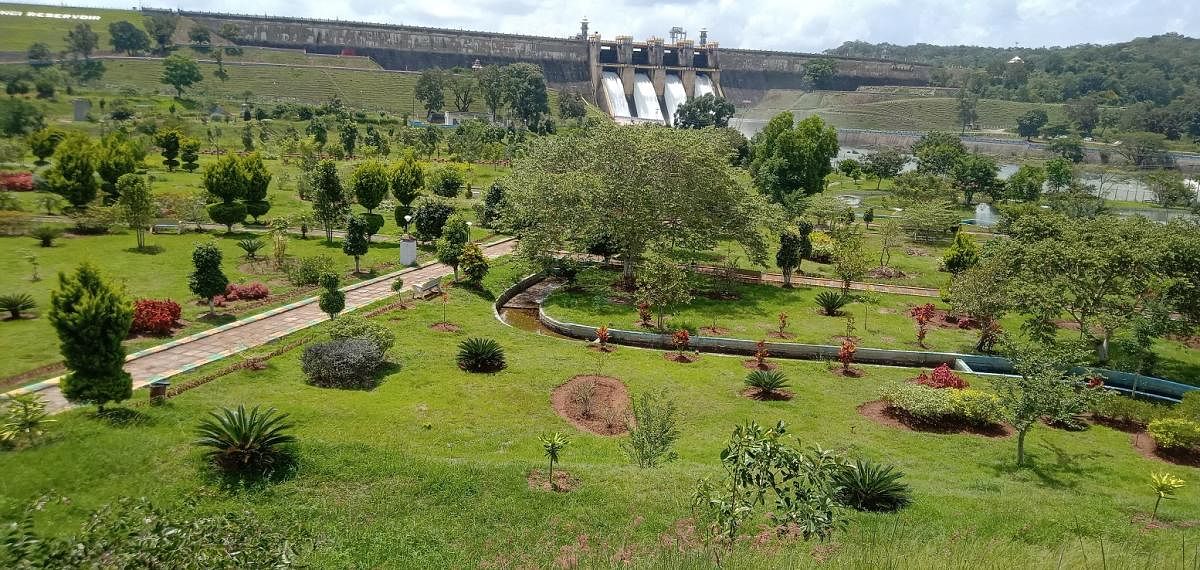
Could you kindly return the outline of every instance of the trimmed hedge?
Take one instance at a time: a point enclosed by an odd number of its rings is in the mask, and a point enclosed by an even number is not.
[[[307,376],[310,384],[322,387],[350,389],[372,389],[379,383],[375,373],[383,362],[383,353],[375,343],[370,340],[359,338],[343,338],[312,345],[306,348],[302,356],[302,369]]]

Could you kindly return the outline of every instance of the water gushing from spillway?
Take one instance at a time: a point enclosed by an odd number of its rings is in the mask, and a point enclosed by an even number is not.
[[[701,97],[708,94],[716,94],[710,78],[706,75],[701,74],[697,74],[695,78],[695,97]]]
[[[665,111],[667,115],[666,120],[668,125],[673,125],[675,120],[675,114],[679,106],[686,102],[686,94],[684,86],[680,78],[675,75],[667,75],[666,79],[664,95],[664,100],[666,107]]]
[[[664,118],[662,112],[654,86],[648,75],[641,73],[635,74],[634,99],[636,107],[637,117],[644,120],[663,122]]]
[[[608,102],[610,111],[614,117],[632,117],[624,91],[623,84],[619,76],[613,72],[603,72],[602,77],[602,81],[604,89]]]

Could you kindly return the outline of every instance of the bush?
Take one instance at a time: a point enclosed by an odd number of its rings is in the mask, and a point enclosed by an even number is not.
[[[1180,402],[1174,409],[1175,414],[1186,419],[1190,419],[1194,421],[1200,422],[1200,390],[1196,390],[1185,393]]]
[[[231,283],[226,286],[226,289],[222,296],[223,301],[255,300],[266,299],[269,295],[269,290],[267,286],[259,282],[253,282],[248,284],[242,285]]]
[[[911,491],[907,484],[900,481],[904,474],[890,465],[885,465],[863,460],[857,460],[834,478],[834,482],[839,488],[837,495],[839,502],[858,511],[891,512],[901,509],[911,503]]]
[[[831,263],[835,253],[835,245],[833,240],[827,233],[819,231],[814,231],[810,233],[811,247],[811,252],[806,259],[819,263]]]
[[[41,247],[52,247],[54,240],[62,236],[64,232],[61,228],[50,226],[42,225],[34,228],[30,231],[30,235],[39,241]]]
[[[987,426],[1000,423],[1003,418],[1003,410],[998,397],[992,394],[976,390],[962,389],[947,392],[954,415],[976,426]]]
[[[376,342],[361,338],[342,338],[312,345],[306,348],[302,356],[302,370],[307,376],[310,384],[322,387],[350,389],[371,389],[377,385],[376,372],[383,362],[383,354]]]
[[[385,353],[394,345],[395,339],[394,333],[384,325],[358,315],[349,315],[332,322],[329,329],[329,334],[332,339],[341,339],[354,338],[367,340],[373,343],[381,353]]]
[[[477,338],[469,338],[459,344],[459,349],[456,360],[459,367],[470,372],[494,372],[502,369],[506,366],[504,351],[498,342],[493,339]]]
[[[454,206],[445,200],[425,197],[418,200],[412,214],[412,223],[415,230],[417,239],[424,241],[433,241],[442,235],[442,231],[447,221],[454,212]]]
[[[1093,401],[1090,411],[1094,417],[1122,424],[1140,427],[1145,427],[1152,421],[1164,415],[1167,410],[1162,406],[1145,401],[1132,398],[1113,392],[1104,391]],[[1195,394],[1200,395],[1200,392],[1191,392]]]
[[[677,453],[671,448],[680,437],[680,433],[676,426],[676,410],[674,402],[662,395],[647,392],[631,407],[632,418],[626,421],[630,437],[622,443],[621,447],[633,462],[642,468],[652,468],[677,458]]]
[[[245,205],[238,202],[232,203],[217,203],[209,205],[207,209],[210,218],[216,223],[226,226],[228,232],[232,232],[232,225],[238,223],[242,223],[247,215],[247,210]]]
[[[0,172],[0,190],[7,191],[32,191],[34,188],[33,173],[27,171],[25,172]]]
[[[818,306],[826,316],[836,316],[840,311],[840,309],[850,302],[849,297],[841,292],[829,290],[820,292],[814,299]]]
[[[472,285],[478,286],[486,276],[489,270],[489,263],[479,246],[474,243],[469,243],[464,246],[463,251],[459,259],[460,268],[467,282]]]
[[[918,422],[937,423],[953,416],[955,411],[947,391],[935,389],[917,384],[907,383],[897,383],[885,389],[883,399],[887,401],[891,407],[901,411]]]
[[[758,393],[764,396],[771,396],[777,394],[781,390],[789,386],[786,376],[780,370],[760,370],[752,370],[744,380],[745,385],[758,391]]]
[[[198,439],[195,444],[202,447],[211,448],[203,454],[223,471],[234,473],[262,473],[271,469],[288,456],[284,446],[295,441],[295,437],[287,433],[293,426],[286,422],[287,414],[279,414],[273,407],[261,412],[257,405],[248,412],[244,405],[239,405],[236,409],[224,408],[218,411],[210,412],[210,416],[201,422],[197,428]]]
[[[182,314],[181,305],[171,300],[138,299],[134,304],[134,316],[130,330],[131,334],[144,334],[161,336],[170,335]]]
[[[968,382],[959,376],[951,370],[948,365],[942,364],[933,370],[932,373],[921,372],[917,378],[915,383],[937,389],[945,389],[947,388],[959,390],[965,389],[969,386]]]
[[[426,182],[431,192],[436,195],[449,198],[457,197],[460,191],[465,186],[465,167],[457,164],[446,164],[433,170]]]
[[[295,286],[311,286],[318,285],[322,275],[336,272],[336,265],[332,257],[327,255],[314,256],[301,258],[290,265],[287,272],[289,283]]]
[[[1200,447],[1200,422],[1179,418],[1164,418],[1151,421],[1147,430],[1158,446],[1168,450],[1188,450]]]
[[[31,310],[36,307],[36,303],[31,295],[23,293],[17,294],[8,294],[0,296],[0,310],[7,311],[10,315],[10,320],[20,319],[23,311]]]
[[[0,235],[15,236],[25,234],[32,218],[29,214],[18,211],[5,210],[0,207]],[[3,193],[0,193],[1,198]]]
[[[75,233],[86,235],[98,235],[107,233],[111,228],[119,222],[121,214],[119,208],[115,207],[103,206],[98,198],[97,201],[80,210],[75,210],[70,215],[75,227]]]
[[[318,305],[322,311],[329,315],[330,319],[334,319],[345,307],[345,293],[338,289],[339,283],[337,275],[332,273],[326,273],[320,277],[320,284],[323,289],[319,294]]]

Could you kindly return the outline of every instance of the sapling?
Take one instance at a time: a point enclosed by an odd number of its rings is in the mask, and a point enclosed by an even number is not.
[[[442,291],[440,297],[442,302],[443,310],[443,318],[442,323],[449,323],[447,313],[448,302],[450,298],[448,291]]]
[[[767,349],[765,340],[761,340],[756,343],[756,350],[754,354],[755,363],[757,368],[762,369],[768,368],[767,358],[769,354]]]
[[[690,342],[690,333],[685,329],[679,329],[672,334],[672,343],[675,347],[680,357],[684,357],[684,352]]]
[[[1151,474],[1151,486],[1156,493],[1156,499],[1152,514],[1151,521],[1155,520],[1160,504],[1163,499],[1173,499],[1176,491],[1184,486],[1185,481],[1169,473],[1161,472],[1155,472]]]
[[[568,442],[565,436],[558,432],[543,435],[540,439],[545,455],[548,459],[549,463],[549,475],[548,479],[552,490],[557,490],[557,485],[554,478],[554,465],[559,462],[561,452],[567,446]]]
[[[25,251],[25,258],[26,260],[31,266],[32,273],[30,281],[36,282],[41,280],[39,273],[39,260],[36,254],[30,251]]]
[[[778,314],[778,326],[779,324],[778,334],[780,338],[786,338],[786,330],[788,323],[788,318],[789,318],[787,313],[782,312]]]

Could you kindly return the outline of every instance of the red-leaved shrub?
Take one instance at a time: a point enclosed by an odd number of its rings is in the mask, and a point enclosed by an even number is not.
[[[8,191],[32,191],[34,187],[32,172],[0,172],[0,189]]]
[[[138,299],[135,303],[135,309],[133,322],[131,326],[131,333],[137,334],[160,335],[170,335],[173,328],[177,325],[182,313],[180,305],[172,300]]]
[[[965,389],[969,386],[968,382],[950,369],[947,364],[941,364],[930,373],[922,372],[917,378],[915,383],[937,389],[951,388],[954,389]]]
[[[223,296],[224,301],[253,300],[263,299],[269,296],[269,289],[263,284],[258,282],[255,282],[243,285],[233,284],[228,284],[226,291]]]

